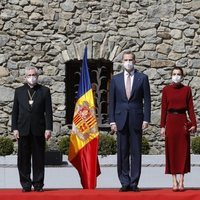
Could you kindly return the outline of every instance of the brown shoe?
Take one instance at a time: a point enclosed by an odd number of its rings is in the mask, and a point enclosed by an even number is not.
[[[180,193],[181,192],[185,191],[184,185],[180,185],[179,188]]]

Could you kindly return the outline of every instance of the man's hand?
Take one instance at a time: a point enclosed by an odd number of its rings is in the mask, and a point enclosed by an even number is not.
[[[111,126],[111,130],[110,134],[112,135],[116,133],[117,132],[117,128],[116,124],[112,124]]]
[[[149,123],[144,121],[143,120],[142,129],[143,130],[147,128]]]
[[[16,140],[20,139],[19,138],[19,131],[17,130],[15,130],[14,129],[13,134]]]
[[[47,142],[51,137],[51,131],[50,130],[46,130],[45,133],[45,138]]]

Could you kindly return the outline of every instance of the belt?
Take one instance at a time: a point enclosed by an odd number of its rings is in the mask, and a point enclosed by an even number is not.
[[[186,110],[168,110],[168,113],[173,114],[185,114],[186,112]]]

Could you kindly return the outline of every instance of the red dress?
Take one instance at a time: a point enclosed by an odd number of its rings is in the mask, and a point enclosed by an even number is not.
[[[196,119],[194,111],[192,95],[191,88],[188,86],[172,84],[163,88],[162,94],[161,117],[161,122],[160,127],[166,127],[165,142],[166,165],[165,172],[167,174],[182,174],[190,172],[190,136],[187,130],[186,131],[185,123],[188,121],[187,116],[188,115],[192,125],[196,127]]]

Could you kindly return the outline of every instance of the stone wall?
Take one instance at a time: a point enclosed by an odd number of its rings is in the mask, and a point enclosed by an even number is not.
[[[88,58],[97,59],[103,58],[113,62],[114,69],[114,73],[118,73],[121,69],[120,61],[122,52],[127,49],[134,51],[137,59],[136,68],[145,73],[149,76],[151,86],[152,102],[152,119],[151,126],[144,132],[151,143],[151,153],[163,153],[164,142],[159,133],[160,107],[161,89],[170,82],[170,77],[169,73],[171,68],[176,65],[184,68],[186,75],[184,83],[192,87],[194,98],[195,109],[198,120],[200,117],[200,106],[199,102],[200,90],[200,55],[199,51],[200,43],[200,1],[196,0],[79,0],[1,0],[0,5],[0,134],[10,134],[11,116],[14,89],[22,84],[24,69],[27,65],[31,64],[39,68],[43,72],[40,78],[40,82],[50,87],[52,95],[54,116],[54,139],[59,135],[64,135],[68,129],[65,123],[65,95],[69,95],[65,89],[65,63],[70,60],[81,59],[83,55],[83,50],[86,43],[88,47]]]

